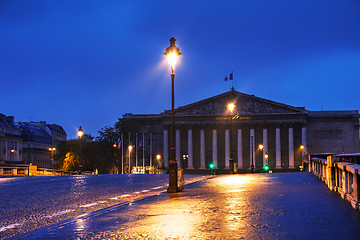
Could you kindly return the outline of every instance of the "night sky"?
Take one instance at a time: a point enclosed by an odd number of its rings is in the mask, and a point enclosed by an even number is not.
[[[310,110],[358,110],[360,105],[359,91],[360,69],[360,0],[288,0],[180,1],[74,1],[0,0],[0,113],[14,116],[16,121],[44,121],[61,125],[66,130],[69,139],[76,137],[76,130],[81,125],[86,133],[97,136],[97,131],[116,122],[124,113],[159,113],[170,108],[170,68],[163,54],[169,45],[169,39],[174,36],[182,54],[175,70],[175,107],[183,106],[230,90],[229,82],[224,82],[224,77],[233,71],[237,91],[267,99]]]

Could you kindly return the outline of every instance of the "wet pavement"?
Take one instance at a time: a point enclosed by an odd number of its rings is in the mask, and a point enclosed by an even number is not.
[[[22,177],[6,177],[0,178],[0,239],[19,234],[75,217],[84,214],[128,201],[159,193],[163,191],[167,188],[168,180],[168,175],[164,174],[159,175],[147,174],[133,174],[131,175],[102,175],[58,176]],[[185,178],[186,182],[191,182],[209,176],[193,175],[185,174]]]
[[[187,185],[183,192],[171,194],[164,192],[151,196],[144,196],[140,199],[128,201],[55,224],[16,236],[12,239],[163,239],[359,239],[360,229],[360,212],[351,208],[350,203],[340,198],[338,194],[327,189],[326,185],[309,173],[274,173],[272,174],[259,174],[225,175]]]

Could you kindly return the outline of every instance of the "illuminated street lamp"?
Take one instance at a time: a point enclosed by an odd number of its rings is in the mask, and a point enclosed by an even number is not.
[[[169,186],[167,190],[168,193],[174,193],[179,191],[179,188],[177,184],[177,168],[178,164],[176,160],[175,137],[175,122],[174,99],[174,81],[175,75],[174,68],[178,58],[181,54],[178,47],[176,47],[175,43],[176,39],[171,37],[170,42],[170,46],[167,48],[165,53],[164,53],[168,60],[171,67],[171,142],[170,151],[169,172]]]
[[[308,149],[306,145],[300,145],[301,154],[302,156],[302,160],[301,171],[308,171],[308,169],[307,168],[309,159],[308,158],[309,154]]]
[[[264,166],[264,171],[267,172],[269,171],[268,157],[269,157],[268,153],[266,152],[264,156],[265,156],[266,162]]]
[[[131,174],[131,152],[133,148],[133,146],[131,145],[128,146],[129,158],[129,165],[128,163],[129,167],[129,174]]]
[[[51,148],[51,147],[48,149],[51,153],[51,160],[55,160],[53,158],[53,152],[57,149],[55,147]]]
[[[10,160],[13,161],[15,157],[14,154],[15,156],[15,149],[11,149],[10,152]]]
[[[81,126],[80,126],[77,132],[79,139],[79,166],[78,173],[81,174],[82,167],[81,156],[81,138],[83,135],[84,134],[82,129]]]
[[[233,158],[232,139],[232,127],[233,111],[235,107],[235,105],[234,103],[230,103],[228,104],[228,108],[230,111],[230,153],[229,160],[230,170],[230,174],[233,174],[234,172],[234,162]]]
[[[262,151],[264,147],[261,143],[259,146],[259,149]]]
[[[114,154],[113,163],[113,174],[115,174],[115,162],[116,152]],[[113,144],[113,146],[115,150],[116,151],[116,149],[117,145],[115,144]]]

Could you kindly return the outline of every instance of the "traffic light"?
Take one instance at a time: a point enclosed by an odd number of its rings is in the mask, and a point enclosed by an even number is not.
[[[268,165],[264,165],[263,169],[264,169],[265,172],[268,172],[269,170],[269,166]]]
[[[211,170],[214,169],[214,164],[212,163],[210,163],[209,167]]]

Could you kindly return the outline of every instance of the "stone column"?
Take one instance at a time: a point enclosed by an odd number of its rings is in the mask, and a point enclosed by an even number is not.
[[[265,157],[265,154],[268,153],[268,144],[267,129],[267,125],[264,125],[263,130],[263,165],[264,167],[267,163],[267,161]]]
[[[229,129],[225,129],[225,169],[229,169],[229,165],[230,151],[230,144]]]
[[[193,166],[193,146],[192,139],[193,141],[192,135],[192,131],[191,127],[189,127],[188,132],[188,165],[187,169],[191,169],[195,168]]]
[[[280,128],[278,125],[276,128],[276,168],[278,168],[278,169],[282,167],[281,164],[281,147]]]
[[[168,168],[169,157],[168,140],[168,129],[164,129],[164,133],[163,146],[164,150],[163,148],[163,155],[164,153],[163,160],[163,166],[166,168]]]
[[[243,167],[243,159],[242,142],[242,131],[241,126],[238,130],[238,139],[237,143],[238,143],[237,149],[238,157],[238,168],[242,169]]]
[[[217,130],[215,129],[213,129],[213,135],[212,148],[213,162],[215,169],[218,168],[218,160],[217,143]]]
[[[293,127],[291,126],[289,126],[289,168],[293,169],[295,168],[294,163],[295,165],[294,160],[294,144],[293,131]]]
[[[182,162],[181,156],[181,152],[180,145],[181,147],[180,140],[180,129],[176,129],[176,160],[178,163],[178,168],[181,169],[182,167],[181,161]]]
[[[205,132],[204,128],[201,128],[200,131],[200,169],[206,169],[205,164]]]
[[[256,129],[252,128],[250,130],[250,168],[253,163],[255,170],[256,168],[256,162],[255,155],[256,151],[255,144],[255,130]]]

